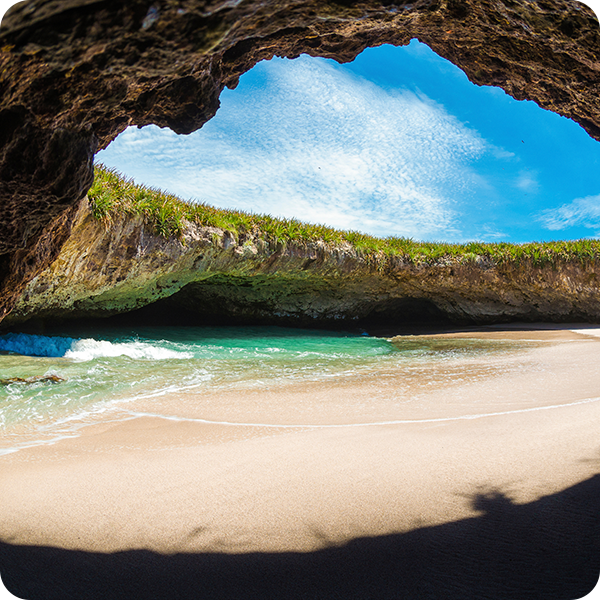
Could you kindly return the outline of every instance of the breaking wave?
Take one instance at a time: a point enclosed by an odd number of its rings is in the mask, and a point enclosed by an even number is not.
[[[102,340],[84,339],[74,341],[74,342],[69,350],[65,353],[64,357],[80,361],[88,361],[98,358],[126,356],[133,359],[150,360],[158,360],[178,358],[179,359],[192,358],[193,354],[189,352],[183,352],[161,347],[148,342],[137,341],[119,342],[113,342]]]
[[[53,336],[54,337],[26,334],[8,334],[0,336],[0,351],[3,351],[27,356],[50,357],[62,357],[71,347],[76,340],[72,338]]]
[[[8,352],[27,356],[48,357],[62,357],[82,362],[103,358],[125,356],[134,359],[143,360],[184,359],[193,357],[193,353],[174,350],[162,347],[157,343],[153,343],[135,340],[122,342],[113,342],[105,340],[83,339],[55,336],[44,336],[28,334],[7,334],[0,337],[0,351]]]

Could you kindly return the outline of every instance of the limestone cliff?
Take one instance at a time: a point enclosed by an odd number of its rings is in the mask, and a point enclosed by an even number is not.
[[[318,242],[284,244],[266,241],[257,233],[236,237],[228,231],[186,222],[181,237],[166,239],[157,235],[140,217],[117,216],[108,228],[94,218],[86,199],[79,208],[71,236],[54,263],[30,282],[3,325],[17,325],[32,319],[62,319],[104,317],[152,306],[155,312],[148,313],[153,319],[184,315],[187,320],[196,316],[210,322],[221,317],[229,321],[310,325],[394,325],[418,322],[448,321],[477,323],[518,320],[566,321],[571,320],[600,321],[600,264],[570,260],[542,267],[527,261],[497,264],[487,256],[445,257],[431,263],[414,264],[408,257],[361,253],[348,243],[334,245]]]
[[[389,43],[402,46],[415,37],[464,70],[473,83],[500,86],[517,99],[528,99],[579,122],[595,139],[600,139],[600,31],[593,10],[574,0],[417,0],[411,3],[400,0],[130,0],[27,0],[12,7],[3,19],[0,34],[0,320],[11,308],[26,282],[52,262],[69,234],[74,205],[84,197],[93,180],[93,155],[127,126],[154,123],[184,134],[199,128],[216,113],[222,88],[236,86],[239,76],[261,60],[277,56],[295,57],[304,52],[348,62],[366,47]]]

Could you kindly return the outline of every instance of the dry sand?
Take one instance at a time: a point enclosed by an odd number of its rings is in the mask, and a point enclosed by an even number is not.
[[[376,414],[369,398],[394,387],[393,373],[377,384],[377,377],[279,392],[293,417],[287,422],[270,398],[239,399],[241,413],[225,412],[221,421],[250,423],[239,425],[172,420],[151,416],[86,428],[80,437],[0,457],[0,570],[9,589],[30,598],[389,598],[578,598],[593,588],[600,572],[600,484],[600,342],[598,329],[580,326],[570,329],[537,327],[526,330],[513,327],[446,334],[536,340],[540,343],[524,352],[500,358],[493,369],[457,379],[419,391],[418,399]],[[294,411],[292,407],[312,404],[319,410]],[[339,415],[346,399],[354,409]],[[219,421],[216,408],[210,420]],[[247,412],[257,407],[255,419]]]

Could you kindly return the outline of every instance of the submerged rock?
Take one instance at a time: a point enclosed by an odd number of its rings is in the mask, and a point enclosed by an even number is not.
[[[466,255],[458,257],[446,256],[434,262],[415,264],[410,258],[379,253],[364,254],[348,243],[332,245],[322,241],[283,243],[266,241],[259,231],[236,237],[230,232],[185,221],[182,236],[166,239],[158,235],[139,217],[115,216],[110,226],[104,226],[92,215],[87,199],[79,207],[72,233],[56,261],[30,282],[3,325],[15,325],[34,320],[48,321],[106,317],[133,312],[148,322],[267,323],[328,326],[425,324],[446,322],[473,323],[525,320],[566,321],[600,321],[599,268],[595,261],[564,260],[538,267],[529,260],[496,263],[490,256]]]
[[[42,376],[34,376],[26,378],[16,377],[8,378],[4,379],[0,379],[0,385],[10,385],[15,383],[34,384],[32,383],[44,382],[57,383],[61,382],[66,381],[66,379],[57,375],[46,375]]]

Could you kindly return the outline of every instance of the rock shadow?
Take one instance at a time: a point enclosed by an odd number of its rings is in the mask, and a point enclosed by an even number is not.
[[[16,596],[33,600],[185,600],[190,599],[251,600],[572,600],[587,595],[597,583],[600,571],[600,474],[576,485],[528,504],[517,505],[500,491],[492,490],[471,497],[473,507],[482,513],[478,516],[437,526],[419,528],[406,533],[354,540],[341,547],[330,546],[318,551],[305,553],[257,553],[247,554],[197,553],[166,555],[144,550],[133,550],[107,554],[47,547],[20,546],[0,542],[0,571],[6,587]]]

